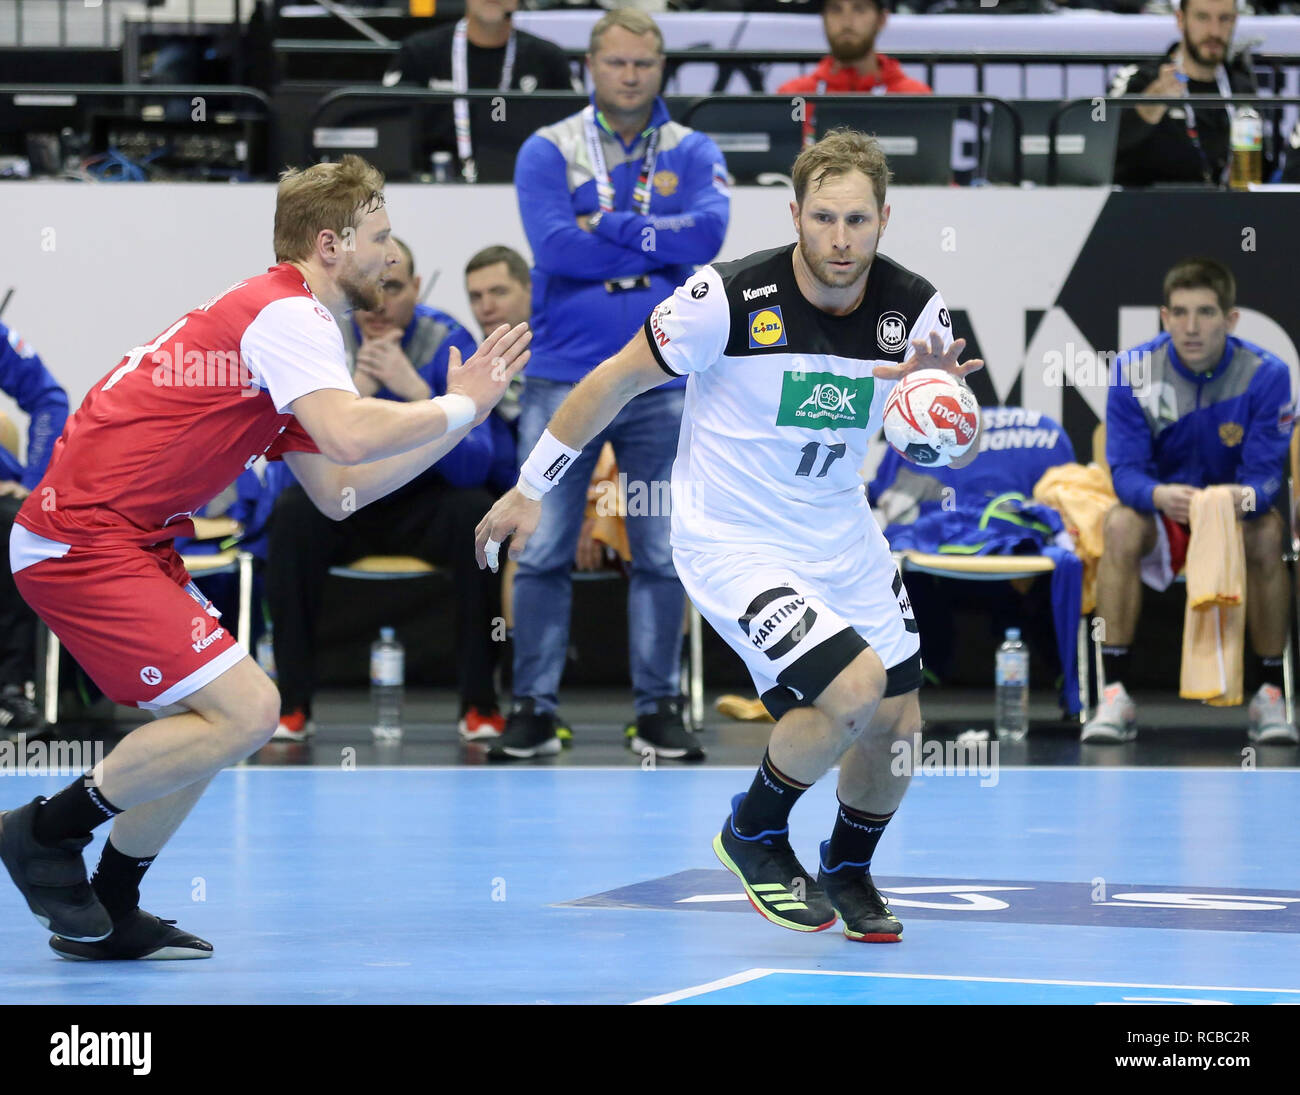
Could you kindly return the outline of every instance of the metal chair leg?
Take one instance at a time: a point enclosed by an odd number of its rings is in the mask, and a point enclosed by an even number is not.
[[[1080,706],[1079,721],[1081,725],[1085,725],[1088,717],[1089,701],[1089,624],[1089,617],[1085,613],[1080,619],[1077,637],[1077,656]]]
[[[689,655],[690,661],[688,691],[690,712],[692,724],[697,728],[703,725],[704,710],[703,652],[702,647],[702,620],[694,605],[689,604]]]
[[[38,642],[43,642],[44,650],[41,662],[43,666],[42,699],[43,715],[47,723],[54,725],[58,720],[59,694],[60,646],[59,638],[43,623],[38,630]]]
[[[252,554],[240,551],[238,555],[239,575],[238,641],[247,653],[252,654],[251,645],[252,613]]]

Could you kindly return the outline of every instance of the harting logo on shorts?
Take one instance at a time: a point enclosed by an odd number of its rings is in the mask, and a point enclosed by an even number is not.
[[[784,374],[782,390],[776,424],[816,429],[866,428],[874,389],[872,377],[850,378],[827,372],[789,371]]]
[[[804,597],[791,587],[785,586],[764,591],[752,601],[738,623],[754,647],[773,660],[781,658],[801,642],[811,629],[817,618],[817,612],[807,605]]]

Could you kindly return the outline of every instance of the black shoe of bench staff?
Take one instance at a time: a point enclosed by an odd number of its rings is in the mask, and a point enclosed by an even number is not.
[[[55,934],[49,942],[52,949],[63,958],[80,961],[125,960],[178,960],[211,958],[213,950],[212,944],[176,927],[174,921],[161,919],[137,907],[116,922],[110,937],[98,942],[74,941]]]
[[[625,733],[630,749],[644,757],[648,753],[653,753],[657,758],[679,760],[691,762],[703,760],[706,756],[696,736],[685,728],[681,698],[660,698],[654,712],[637,716],[635,724],[627,726]]]
[[[33,828],[36,811],[45,798],[39,796],[26,806],[0,814],[0,858],[36,918],[45,928],[68,939],[93,942],[106,938],[113,930],[111,918],[92,890],[87,877],[82,851],[91,841],[90,837],[66,839],[51,847],[36,841]]]
[[[550,713],[539,714],[533,711],[533,700],[523,700],[507,716],[506,728],[501,737],[492,742],[488,755],[490,761],[507,761],[557,755],[561,749],[561,740],[557,735],[554,715]]]

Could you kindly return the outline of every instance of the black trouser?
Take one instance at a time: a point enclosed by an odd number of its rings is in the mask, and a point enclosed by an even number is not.
[[[20,684],[35,677],[35,644],[37,619],[18,591],[9,563],[9,538],[14,519],[22,503],[12,496],[2,496],[0,500],[0,544],[3,548],[3,557],[0,561],[0,689],[9,684]]]
[[[494,501],[485,489],[455,489],[438,480],[415,482],[336,523],[320,513],[299,485],[293,484],[280,495],[272,515],[268,551],[266,594],[272,620],[274,651],[283,714],[297,708],[309,709],[314,689],[314,639],[329,568],[372,554],[409,555],[451,570],[456,597],[458,683],[462,706],[495,707],[493,621],[500,613],[499,577],[488,570],[479,570],[474,559],[474,530]]]

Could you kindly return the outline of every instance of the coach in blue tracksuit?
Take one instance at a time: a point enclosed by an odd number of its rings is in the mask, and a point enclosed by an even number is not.
[[[69,413],[69,400],[63,389],[46,368],[33,348],[15,331],[0,323],[0,391],[11,397],[29,417],[26,463],[19,461],[16,455],[0,445],[0,547],[5,548],[0,567],[0,733],[34,730],[41,724],[35,709],[23,694],[23,683],[33,677],[36,618],[19,595],[8,564],[7,546],[14,517],[23,500],[40,482]]]
[[[1232,486],[1245,542],[1248,630],[1263,682],[1250,706],[1250,739],[1261,742],[1296,742],[1296,728],[1287,720],[1281,687],[1283,653],[1289,625],[1290,588],[1282,557],[1286,523],[1274,506],[1284,481],[1284,465],[1293,428],[1293,402],[1288,365],[1269,352],[1231,334],[1237,322],[1235,278],[1227,268],[1214,260],[1192,259],[1177,263],[1164,278],[1163,335],[1121,355],[1122,374],[1108,391],[1106,453],[1119,503],[1107,514],[1098,580],[1098,612],[1105,622],[1103,657],[1106,684],[1096,714],[1083,731],[1084,741],[1121,742],[1133,737],[1135,708],[1123,685],[1140,606],[1141,581],[1163,590],[1181,568],[1191,501],[1199,489],[1214,485]]]
[[[634,336],[652,309],[700,265],[712,261],[721,247],[730,214],[726,170],[721,152],[709,138],[672,121],[658,93],[663,77],[663,38],[653,20],[638,11],[616,10],[600,19],[592,29],[588,61],[595,91],[586,109],[531,136],[518,154],[515,181],[524,226],[535,258],[532,280],[533,343],[519,419],[519,457],[526,458],[561,402],[585,375]],[[605,440],[612,441],[621,474],[647,485],[669,481],[683,406],[685,381],[666,379],[666,384],[633,400],[585,451],[554,490],[520,561],[514,588],[514,711],[492,753],[494,759],[525,758],[558,750],[554,712],[567,649],[571,598],[570,579],[591,470]],[[630,656],[638,736],[664,758],[695,759],[703,755],[683,726],[679,696],[679,663],[684,597],[671,560],[668,513],[627,516],[632,562],[628,605]]]

